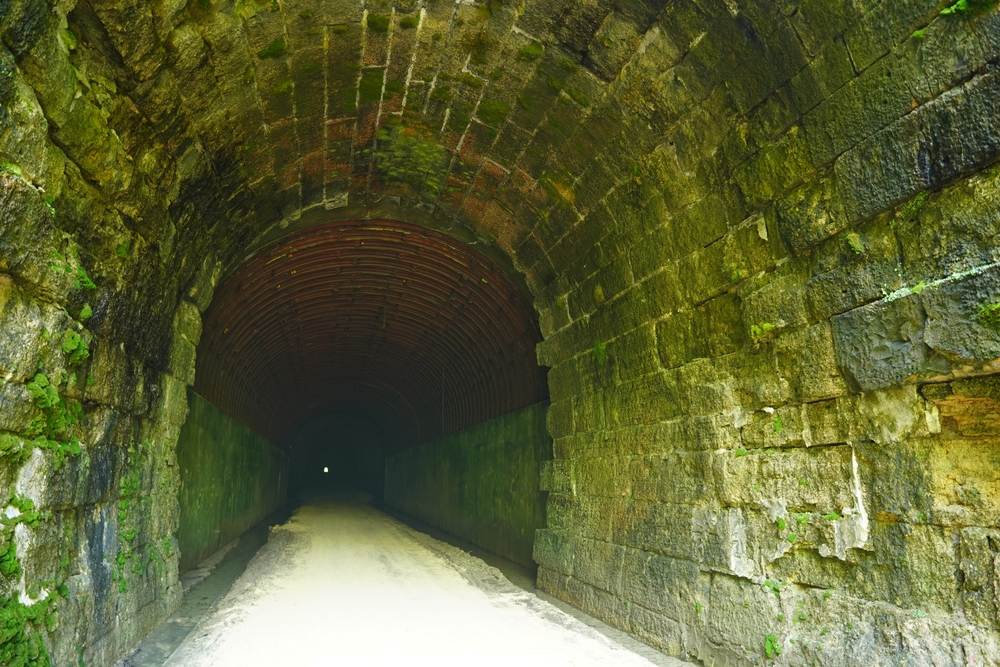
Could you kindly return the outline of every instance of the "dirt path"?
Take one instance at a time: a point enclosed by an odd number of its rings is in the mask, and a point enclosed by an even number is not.
[[[458,549],[428,537],[367,506],[341,502],[300,507],[288,523],[273,529],[268,543],[258,553],[213,614],[207,617],[165,663],[171,667],[369,665],[512,665],[649,667],[654,664],[684,664],[679,662],[650,661],[620,645],[534,595],[514,586],[492,567]]]

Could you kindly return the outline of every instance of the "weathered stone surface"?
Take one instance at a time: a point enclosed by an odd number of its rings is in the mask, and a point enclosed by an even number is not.
[[[1000,13],[931,0],[856,2],[848,0],[655,2],[383,3],[112,1],[87,4],[26,0],[0,4],[0,480],[0,492],[27,495],[54,513],[34,527],[20,525],[24,574],[67,584],[58,631],[45,634],[54,664],[111,664],[177,602],[178,477],[174,450],[185,423],[201,325],[217,284],[262,246],[313,220],[401,218],[442,229],[508,257],[533,296],[544,336],[537,359],[550,368],[547,425],[556,459],[540,473],[548,499],[547,527],[536,534],[481,530],[476,539],[540,562],[538,585],[671,653],[722,663],[988,664],[997,657],[997,397],[991,381],[999,359],[997,254]],[[380,132],[397,123],[447,155],[446,188],[424,188],[419,163],[393,173],[377,157]],[[83,409],[74,425],[45,424],[52,441],[36,441],[48,400]],[[509,460],[497,455],[491,470],[478,469],[494,497],[510,497]],[[439,498],[424,514],[458,527],[463,513]],[[421,468],[427,492],[446,450],[432,448]],[[56,381],[57,397],[28,388],[39,372]],[[516,501],[538,523],[537,487]],[[512,515],[480,499],[472,504],[501,524]],[[10,596],[25,579],[0,577],[0,599]]]
[[[833,318],[834,335],[841,365],[854,383],[863,390],[894,386],[914,377],[941,375],[955,368],[983,363],[1000,357],[1000,332],[989,325],[988,313],[991,304],[1000,299],[1000,267],[990,264],[963,272],[928,286],[925,282],[895,293],[884,299]]]

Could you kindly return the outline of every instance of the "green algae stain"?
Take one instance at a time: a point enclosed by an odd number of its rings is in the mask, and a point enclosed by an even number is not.
[[[377,14],[369,14],[366,20],[366,24],[369,31],[376,34],[384,34],[388,32],[390,21],[388,16]]]
[[[498,126],[504,121],[511,111],[510,105],[505,102],[498,100],[483,101],[479,107],[476,114],[479,119],[484,123],[491,126]]]
[[[414,129],[397,127],[381,129],[378,136],[379,142],[374,154],[376,170],[386,181],[405,184],[417,191],[434,196],[441,192],[444,186],[449,160],[449,155],[446,149],[437,142]]]
[[[279,37],[257,52],[257,57],[260,59],[276,59],[284,56],[287,52],[287,47],[283,37]]]
[[[520,60],[527,62],[534,62],[541,58],[544,53],[544,48],[539,42],[530,42],[524,46],[518,51],[517,58]]]
[[[993,302],[981,305],[976,316],[976,320],[982,325],[995,331],[1000,332],[1000,302]]]

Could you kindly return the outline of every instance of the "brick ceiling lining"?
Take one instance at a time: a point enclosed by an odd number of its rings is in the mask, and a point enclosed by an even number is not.
[[[501,269],[467,245],[435,231],[396,221],[335,222],[308,229],[256,255],[222,284],[206,317],[205,334],[198,352],[199,365],[196,389],[210,400],[259,431],[279,441],[302,420],[344,404],[363,402],[390,412],[413,433],[413,442],[455,431],[546,398],[545,373],[536,363],[534,347],[541,338],[529,300]]]

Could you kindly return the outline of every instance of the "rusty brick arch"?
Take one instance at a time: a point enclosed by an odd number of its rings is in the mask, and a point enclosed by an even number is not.
[[[368,402],[390,412],[410,428],[415,441],[454,431],[547,398],[545,373],[536,362],[535,347],[541,338],[533,309],[524,289],[499,265],[470,246],[435,230],[395,220],[331,222],[298,231],[256,254],[221,283],[205,319],[205,332],[199,348],[196,389],[219,407],[277,441],[302,420],[343,403]]]

